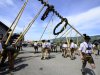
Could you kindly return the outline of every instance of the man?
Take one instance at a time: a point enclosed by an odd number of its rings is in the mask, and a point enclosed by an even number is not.
[[[79,55],[79,52],[77,44],[75,44],[75,55]]]
[[[38,44],[36,40],[34,43],[35,54],[36,53],[38,53]]]
[[[47,40],[46,44],[45,45],[46,57],[47,59],[50,58],[51,46],[50,40]]]
[[[8,56],[9,71],[12,71],[14,68],[14,61],[15,57],[14,59],[14,53],[17,51],[15,47],[15,44],[13,44],[8,46],[6,45],[5,44],[4,50],[2,54],[2,59],[1,60],[0,67],[3,67],[6,59],[7,59]]]
[[[22,51],[23,50],[22,47],[22,40],[20,40],[20,50]]]
[[[51,51],[54,52],[54,43],[51,43]]]
[[[97,52],[96,55],[99,55],[99,45],[100,44],[96,43],[92,46],[94,46],[94,50],[98,51]]]
[[[62,52],[62,41],[59,46],[60,46],[60,52]]]
[[[65,41],[62,45],[62,55],[64,58],[67,57],[68,49],[67,41],[66,43]]]
[[[17,44],[17,50],[20,51],[20,40]]]
[[[54,43],[54,52],[57,52],[57,45],[58,44]]]
[[[73,41],[74,40],[70,40],[70,48],[71,56],[71,60],[75,59],[75,53],[74,55],[75,49],[75,45]]]
[[[42,40],[42,51],[41,49],[42,55],[41,60],[45,59],[45,48],[46,44],[45,40]]]
[[[90,63],[90,64],[93,70],[94,68],[95,70],[95,64],[91,54],[92,54],[92,50],[93,48],[91,43],[90,42],[90,37],[85,34],[84,35],[84,39],[85,41],[84,42],[80,44],[80,49],[79,47],[80,52],[80,56],[82,60],[82,69],[81,70],[83,75],[85,75],[85,71],[84,70],[86,66],[87,62]]]

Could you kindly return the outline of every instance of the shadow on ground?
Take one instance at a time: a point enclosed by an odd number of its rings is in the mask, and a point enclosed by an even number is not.
[[[17,58],[14,63],[16,67],[14,69],[14,71],[18,71],[22,69],[23,69],[29,65],[27,64],[23,64],[23,62],[33,59],[37,57],[40,57],[40,55],[36,55],[38,56],[29,56],[21,57],[17,57]],[[8,62],[9,61],[5,62],[5,66],[1,67],[0,68],[0,75],[2,75],[9,74],[8,67]],[[16,65],[17,65],[18,66],[16,66]]]
[[[85,75],[96,75],[94,71],[92,69],[86,68],[85,69]]]
[[[16,66],[13,71],[14,72],[19,71],[23,69],[29,65],[27,64],[23,64]],[[10,73],[8,69],[7,70],[5,69],[4,71],[0,72],[0,75],[5,75]]]

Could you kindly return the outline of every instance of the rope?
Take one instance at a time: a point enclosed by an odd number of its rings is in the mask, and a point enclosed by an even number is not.
[[[48,26],[51,21],[53,16],[55,15],[53,13],[50,19],[43,32],[40,38],[40,40],[41,40]]]
[[[50,5],[43,0],[37,0],[41,2],[42,5],[43,3],[43,5],[48,7],[48,8],[54,5]],[[63,18],[53,7],[52,12],[56,14],[54,15],[57,15],[60,19],[64,19]]]
[[[64,19],[53,7],[52,12],[56,14],[54,15],[57,15],[62,21]],[[67,22],[69,26],[74,29],[77,33],[83,37],[83,35],[79,32],[71,25],[69,24],[67,20],[65,20],[66,24]],[[41,2],[42,5],[43,3],[43,5],[48,7],[52,6],[42,0],[37,0]],[[57,27],[58,27],[60,23],[59,22],[58,26],[56,26],[54,30],[54,34],[57,35],[61,33],[64,29],[64,26],[61,30],[60,32],[59,30],[59,32],[55,34],[55,31]]]
[[[67,31],[66,29],[66,32],[61,35],[60,38],[70,30],[70,27]],[[55,40],[58,36],[57,34],[54,39]]]
[[[46,10],[41,19],[42,20],[44,21],[47,17],[49,13],[53,10],[54,6],[49,6]]]
[[[54,36],[55,35],[58,35],[64,31],[68,23],[67,19],[65,18],[61,20],[61,22],[56,25],[53,31]],[[56,30],[65,20],[65,23],[61,30],[58,32],[56,32]]]
[[[54,29],[53,33],[54,35],[58,35],[62,32],[63,32],[66,27],[68,23],[67,19],[62,17],[59,13],[55,10],[53,5],[50,5],[42,0],[39,0],[41,3],[42,4],[45,6],[47,6],[47,8],[41,19],[42,20],[43,20],[47,17],[50,12],[56,13],[54,14],[57,15],[61,20],[61,22],[57,24],[57,25]],[[65,20],[65,24],[63,28],[58,32],[57,33],[55,32],[56,30]]]
[[[51,21],[50,28],[49,30],[51,30],[48,32],[53,33],[51,32],[53,29],[53,25],[54,21],[53,23],[54,19],[54,15]],[[52,37],[53,36],[49,35],[49,39],[52,39]]]

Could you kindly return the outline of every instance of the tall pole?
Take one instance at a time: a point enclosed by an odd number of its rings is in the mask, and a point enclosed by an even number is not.
[[[28,2],[28,0],[26,0],[26,1],[19,12],[16,18],[12,24],[11,27],[14,26],[14,27],[8,37],[6,42],[4,43],[7,45],[15,29],[21,16]]]

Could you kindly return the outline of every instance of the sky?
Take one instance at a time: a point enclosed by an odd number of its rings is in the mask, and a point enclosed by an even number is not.
[[[57,10],[63,17],[68,19],[68,22],[72,25],[82,34],[86,33],[86,34],[91,36],[94,35],[100,35],[100,0],[48,0],[48,2],[50,5],[54,5],[55,10]],[[9,27],[11,27],[10,26],[16,17],[18,13],[25,1],[26,0],[0,0],[0,21],[1,21]],[[42,5],[38,0],[29,0],[24,11],[22,15],[14,32],[17,33],[18,33],[22,32],[31,20],[33,19],[40,9],[41,9]],[[44,30],[50,19],[52,15],[52,13],[49,14],[47,18],[43,21],[42,22],[41,17],[45,11],[46,7],[45,7],[39,16],[33,24],[32,26],[25,36],[25,40],[31,40],[29,41],[36,40],[40,40],[40,38]],[[53,35],[53,30],[56,25],[57,24],[61,21],[60,20],[55,14],[52,18],[52,20],[49,24],[49,25],[46,30],[42,38],[43,39],[50,39],[55,38],[55,35]],[[74,30],[67,36],[73,36],[77,35],[76,34]],[[58,37],[64,33],[63,31]],[[64,25],[60,26],[58,30],[63,26]],[[67,26],[66,30],[67,30],[69,26]],[[65,34],[64,36],[66,36]]]

